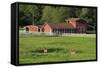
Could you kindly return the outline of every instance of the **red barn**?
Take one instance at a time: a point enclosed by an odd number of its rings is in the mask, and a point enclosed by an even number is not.
[[[44,32],[51,32],[56,33],[54,32],[61,33],[85,33],[87,29],[87,23],[84,19],[76,18],[70,18],[65,21],[67,22],[61,23],[54,23],[56,24],[52,23],[46,23],[41,27],[41,31]]]
[[[25,31],[30,32],[38,32],[38,27],[34,25],[27,25],[29,26],[25,26],[24,29]]]

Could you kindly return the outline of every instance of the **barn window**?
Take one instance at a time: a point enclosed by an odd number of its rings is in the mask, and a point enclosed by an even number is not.
[[[29,31],[29,29],[30,28],[26,27],[26,31]]]
[[[40,32],[40,29],[38,29],[38,32]]]
[[[68,21],[67,21],[68,23],[70,22]]]

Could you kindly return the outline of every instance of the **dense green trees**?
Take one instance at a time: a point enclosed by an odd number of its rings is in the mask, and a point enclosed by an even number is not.
[[[34,5],[19,5],[19,25],[22,26],[33,24],[37,24],[40,23],[38,24],[42,23],[40,21],[42,15],[42,11],[43,7],[39,5],[38,6]]]
[[[31,24],[35,24],[37,25],[42,24],[46,22],[51,23],[60,23],[65,21],[65,19],[69,18],[73,18],[71,17],[76,18],[82,18],[86,19],[91,27],[90,28],[90,29],[95,30],[96,22],[96,9],[94,8],[89,8],[75,7],[64,7],[52,6],[48,6],[34,5],[19,5],[19,25],[22,26],[28,25]]]

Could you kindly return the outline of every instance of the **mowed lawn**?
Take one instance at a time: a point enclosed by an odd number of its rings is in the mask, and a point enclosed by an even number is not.
[[[96,38],[94,37],[77,37],[65,36],[59,37],[61,36],[57,37],[38,37],[31,36],[27,37],[20,37],[19,40],[19,62],[20,64],[31,63],[39,63],[54,62],[72,61],[83,60],[95,60],[96,58]],[[47,53],[42,52],[45,48],[47,51]]]

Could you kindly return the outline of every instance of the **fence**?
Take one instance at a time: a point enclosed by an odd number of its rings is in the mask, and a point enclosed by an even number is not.
[[[70,36],[75,37],[73,36],[78,37],[78,36],[81,37],[96,37],[96,34],[85,34],[73,33],[63,33],[61,34],[49,32],[28,32],[20,31],[19,34],[19,36],[23,37],[36,36],[36,37],[39,36]]]

